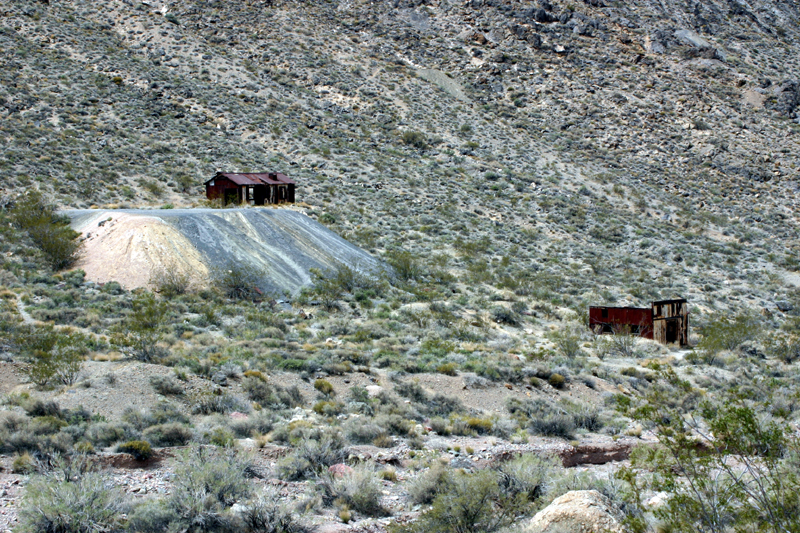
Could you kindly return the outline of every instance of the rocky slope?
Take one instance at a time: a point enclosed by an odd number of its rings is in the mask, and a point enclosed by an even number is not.
[[[534,282],[584,300],[638,302],[679,292],[701,305],[771,307],[774,299],[789,298],[797,279],[798,109],[798,5],[771,1],[651,2],[482,1],[312,2],[129,1],[40,3],[30,0],[5,6],[0,48],[5,79],[0,92],[6,185],[11,190],[33,186],[52,191],[65,206],[191,204],[203,196],[197,185],[217,170],[283,169],[301,183],[297,196],[327,215],[338,232],[377,252],[403,247],[430,261],[444,251],[449,271],[471,286],[478,282],[498,287],[509,272],[529,271]],[[463,254],[466,247],[477,247],[493,279],[477,280],[469,272],[488,270]],[[732,303],[706,297],[709,293],[731,295]]]

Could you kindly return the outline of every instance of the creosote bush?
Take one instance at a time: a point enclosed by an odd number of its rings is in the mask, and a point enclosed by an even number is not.
[[[25,231],[43,255],[48,265],[54,270],[60,270],[69,267],[77,260],[82,243],[77,239],[80,234],[70,228],[68,218],[57,214],[56,206],[46,200],[40,192],[29,192],[16,200],[16,204],[11,212],[11,218],[17,227]]]

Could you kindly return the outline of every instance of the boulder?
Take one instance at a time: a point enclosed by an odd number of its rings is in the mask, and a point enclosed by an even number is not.
[[[582,491],[571,491],[557,498],[548,506],[533,517],[525,533],[553,533],[567,531],[571,533],[622,533],[626,531],[622,524],[624,517],[622,513],[614,507],[611,501],[596,490],[584,490]]]

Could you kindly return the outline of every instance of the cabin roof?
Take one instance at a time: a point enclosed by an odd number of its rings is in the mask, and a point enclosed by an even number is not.
[[[241,186],[260,185],[276,185],[295,184],[295,182],[284,174],[279,172],[259,173],[228,173],[218,172],[215,176],[206,182],[207,183],[215,179],[224,178],[228,179],[236,184]]]

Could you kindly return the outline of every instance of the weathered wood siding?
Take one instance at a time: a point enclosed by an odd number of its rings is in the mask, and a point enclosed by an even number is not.
[[[683,346],[688,345],[689,316],[688,303],[685,299],[676,299],[653,302],[653,336],[654,340],[666,344],[677,343]]]

